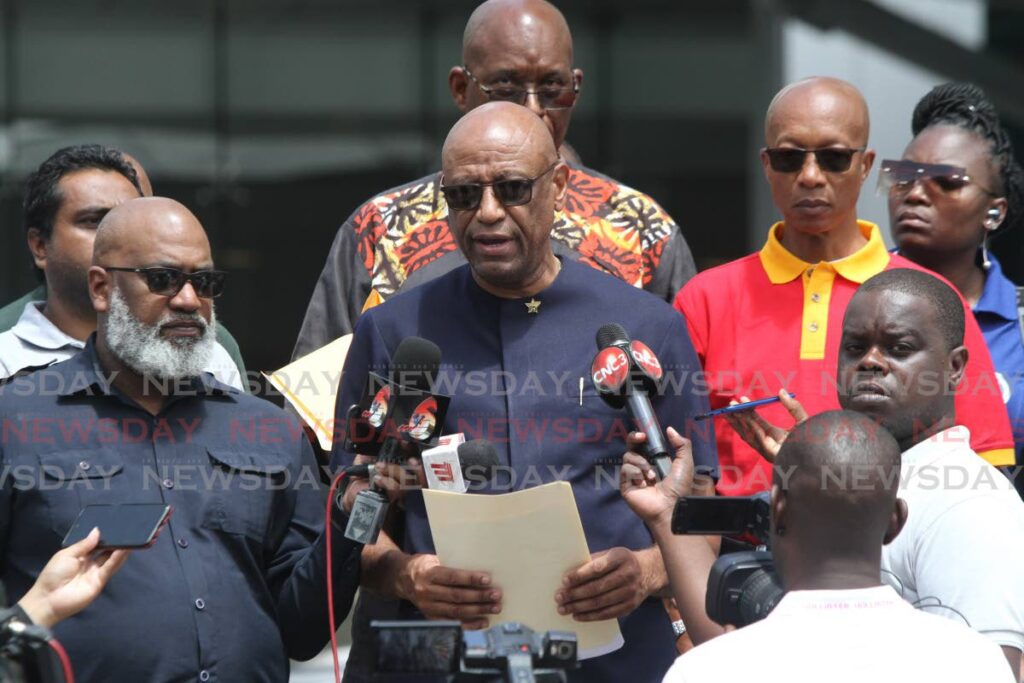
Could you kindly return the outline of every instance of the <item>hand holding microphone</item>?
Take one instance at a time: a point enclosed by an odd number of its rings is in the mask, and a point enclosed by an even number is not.
[[[411,455],[418,455],[422,447],[434,444],[443,422],[449,398],[431,393],[441,361],[441,351],[434,343],[418,337],[408,337],[401,342],[396,350],[388,380],[370,372],[364,400],[361,405],[350,410],[350,414],[358,413],[363,425],[370,425],[370,438],[354,445],[358,452],[377,457],[376,465],[382,468],[401,463]],[[353,501],[345,533],[346,538],[365,545],[376,542],[390,503],[387,489],[379,484],[358,493]],[[342,508],[347,498],[342,496]],[[400,493],[400,488],[391,493]]]
[[[650,527],[661,525],[667,529],[671,528],[671,518],[679,498],[693,494],[695,468],[693,459],[691,442],[669,426],[667,435],[676,453],[669,476],[659,481],[652,466],[641,454],[646,437],[641,433],[631,433],[627,439],[628,450],[624,455],[620,475],[620,491],[627,505]]]

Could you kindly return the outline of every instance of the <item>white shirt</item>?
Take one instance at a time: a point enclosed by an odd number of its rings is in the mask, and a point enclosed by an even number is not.
[[[995,644],[963,625],[915,610],[886,585],[874,588],[837,591],[794,591],[787,594],[764,620],[718,637],[699,646],[678,658],[665,677],[663,683],[777,683],[1013,683],[1014,678],[1006,659]]]
[[[883,547],[882,561],[883,581],[893,586],[907,601],[924,606],[941,604],[955,609],[963,618],[947,608],[927,607],[928,612],[966,623],[998,644],[1024,649],[1024,504],[1007,478],[970,449],[970,431],[961,425],[942,432],[903,453],[899,494],[908,504],[908,521],[893,543]]]
[[[72,357],[84,348],[85,343],[67,335],[42,314],[44,301],[27,303],[15,327],[0,334],[0,379],[5,379],[25,368],[46,366]],[[238,389],[245,390],[238,369],[227,350],[219,343],[215,343],[213,353],[206,369],[220,382]]]

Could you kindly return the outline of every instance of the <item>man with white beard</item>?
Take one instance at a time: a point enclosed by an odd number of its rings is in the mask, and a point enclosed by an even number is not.
[[[216,316],[211,308],[209,324],[197,313],[167,314],[154,325],[147,325],[132,314],[120,289],[114,289],[111,293],[107,335],[108,342],[112,350],[129,365],[146,376],[162,379],[172,379],[197,376],[204,371],[215,348]],[[162,336],[161,328],[170,323],[182,324],[193,323],[203,331],[198,338],[166,339]]]
[[[112,209],[99,226],[89,278],[89,295],[97,314],[97,329],[79,355],[0,386],[0,577],[15,601],[28,590],[85,505],[96,504],[156,503],[174,506],[172,519],[149,548],[134,552],[92,605],[55,627],[79,681],[285,681],[290,659],[313,658],[328,640],[327,559],[330,539],[335,615],[345,618],[358,583],[361,549],[343,537],[347,511],[332,510],[333,522],[325,533],[325,497],[313,453],[300,425],[278,407],[223,384],[203,371],[214,336],[214,298],[224,289],[225,273],[215,270],[207,237],[198,220],[183,205],[165,198],[138,198]],[[378,478],[378,483],[390,489],[398,483]]]

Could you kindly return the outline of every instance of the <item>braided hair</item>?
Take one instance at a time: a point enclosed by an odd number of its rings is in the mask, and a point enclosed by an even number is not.
[[[1014,158],[1012,142],[1007,132],[1000,123],[996,109],[979,87],[971,83],[960,83],[952,82],[936,86],[917,103],[912,116],[912,132],[915,137],[924,129],[937,124],[953,125],[976,134],[989,143],[992,160],[997,169],[1000,187],[996,188],[1007,200],[1006,217],[996,232],[1012,229],[1024,223],[1024,171]]]

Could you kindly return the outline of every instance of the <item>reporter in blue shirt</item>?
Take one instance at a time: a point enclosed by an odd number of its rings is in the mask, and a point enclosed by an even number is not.
[[[1016,161],[1010,137],[1000,123],[997,112],[981,90],[970,83],[947,83],[934,88],[915,106],[912,122],[914,137],[900,160],[882,160],[879,184],[888,188],[891,229],[901,254],[947,278],[969,302],[987,343],[1008,409],[1014,436],[1018,467],[1024,464],[1024,329],[1016,286],[1004,275],[998,261],[988,251],[988,240],[1001,232],[1019,228],[1024,219],[1024,172]],[[1015,476],[1015,486],[1024,496],[1024,475]]]
[[[300,426],[279,408],[227,386],[202,371],[214,339],[214,298],[221,292],[224,276],[215,270],[203,227],[186,208],[169,199],[140,197],[111,210],[99,227],[89,279],[89,294],[98,314],[98,329],[78,356],[10,382],[0,389],[0,576],[15,600],[28,591],[81,510],[89,504],[158,503],[173,505],[173,516],[151,547],[133,553],[92,606],[55,626],[55,635],[66,647],[78,681],[286,681],[290,659],[308,659],[320,651],[329,638],[326,589],[326,533],[332,533],[336,614],[342,620],[350,607],[358,581],[360,550],[335,529],[324,532],[325,498],[313,454]]]

